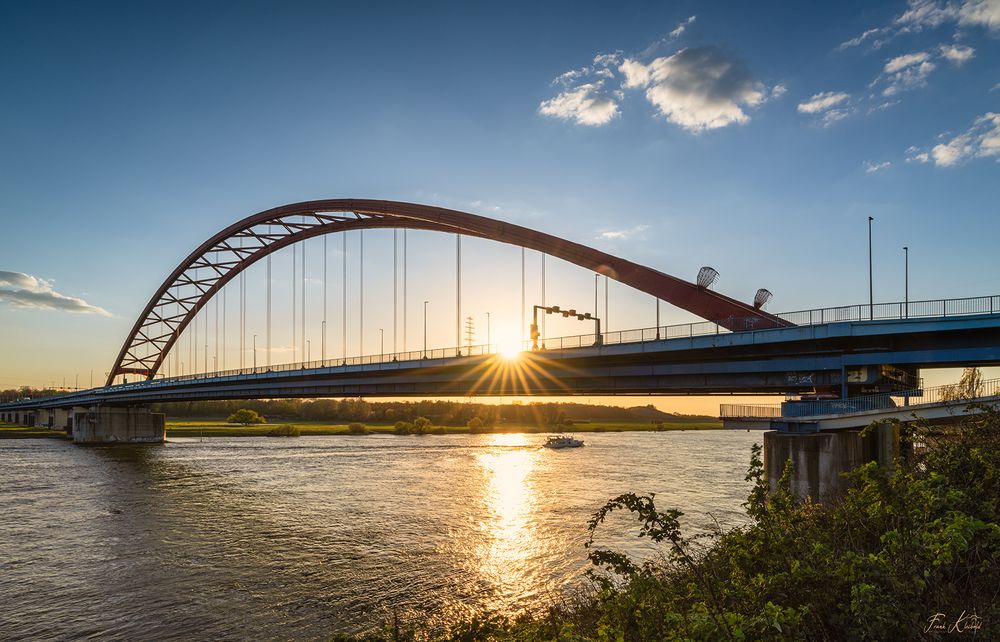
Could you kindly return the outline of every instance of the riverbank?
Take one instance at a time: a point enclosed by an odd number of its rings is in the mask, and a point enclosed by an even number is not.
[[[313,422],[277,422],[247,426],[235,425],[216,420],[199,421],[167,421],[167,437],[242,437],[265,436],[277,426],[290,425],[298,429],[300,436],[349,435],[349,423]],[[721,422],[684,423],[680,422],[655,424],[634,422],[595,422],[568,426],[500,426],[477,433],[526,433],[530,434],[547,433],[586,433],[640,431],[644,432],[690,430],[713,430],[722,428]],[[464,426],[433,426],[427,434],[439,435],[474,434],[473,430]],[[368,434],[393,434],[395,430],[394,424],[364,424]]]
[[[30,427],[6,423],[0,423],[0,439],[16,439],[39,438],[59,438],[66,439],[69,437],[63,432],[49,430],[43,427]]]

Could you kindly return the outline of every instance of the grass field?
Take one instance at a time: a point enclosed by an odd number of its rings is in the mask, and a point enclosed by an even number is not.
[[[68,437],[64,432],[56,431],[51,431],[42,427],[30,427],[0,422],[0,439],[40,438],[58,438],[67,439]]]
[[[225,436],[263,436],[276,426],[288,424],[298,428],[301,435],[331,435],[346,434],[348,430],[348,423],[308,422],[278,422],[244,427],[225,423],[220,421],[177,421],[169,420],[167,424],[167,436],[184,437],[202,436],[206,437]],[[655,431],[656,425],[648,423],[600,423],[596,422],[563,427],[511,426],[501,426],[488,432],[511,433],[595,432]],[[693,430],[718,429],[722,427],[721,422],[690,423],[663,423],[663,430]],[[464,434],[470,432],[468,428],[455,426],[434,426],[431,430],[431,434]],[[395,426],[388,424],[365,424],[369,433],[392,433]]]

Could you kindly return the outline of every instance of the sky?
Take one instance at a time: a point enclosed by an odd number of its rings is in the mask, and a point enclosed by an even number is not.
[[[748,302],[760,286],[774,292],[770,312],[863,303],[868,299],[868,216],[873,216],[874,298],[900,302],[904,288],[903,246],[910,247],[910,300],[1000,294],[996,241],[1000,225],[1000,0],[914,0],[907,2],[333,3],[4,2],[0,7],[0,223],[0,386],[102,382],[138,313],[168,273],[200,242],[240,218],[280,204],[320,198],[380,198],[426,203],[495,217],[590,245],[691,281],[706,264],[721,273],[715,290]],[[473,316],[481,342],[488,311],[494,338],[520,336],[520,250],[469,239],[463,247],[463,316]],[[410,239],[407,347],[422,333],[422,301],[429,300],[429,345],[455,344],[454,239],[416,232]],[[353,309],[357,294],[358,238],[349,236],[349,354],[379,352],[379,327],[401,347],[401,312],[392,310],[391,232],[370,232],[366,240],[366,325],[363,345]],[[550,258],[546,264],[546,301],[586,310],[593,306],[593,275]],[[654,326],[655,305],[648,296],[612,284],[608,314],[611,330]],[[316,351],[320,315],[322,239],[307,246],[310,349]],[[273,358],[289,359],[291,319],[276,315]],[[664,408],[711,410],[719,401],[642,399]],[[541,301],[540,257],[528,260],[529,304]],[[291,282],[290,255],[276,256],[276,289]],[[692,316],[664,304],[662,323],[688,322]],[[586,333],[579,325],[552,322],[548,335]],[[221,350],[230,367],[241,357],[231,339]],[[329,238],[330,266],[341,261],[340,239]],[[247,335],[261,332],[262,315],[251,313]],[[345,350],[335,329],[330,329],[329,351]],[[261,273],[247,275],[258,292]],[[232,297],[226,308],[232,337]]]

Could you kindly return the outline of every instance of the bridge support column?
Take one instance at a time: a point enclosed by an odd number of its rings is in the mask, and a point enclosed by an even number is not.
[[[52,421],[50,425],[50,429],[61,431],[71,432],[70,423],[71,410],[64,408],[58,408],[51,410]]]
[[[74,413],[72,431],[74,443],[83,444],[146,443],[163,443],[165,439],[165,414],[153,413],[146,407],[121,407],[99,406]]]
[[[36,422],[35,425],[45,428],[52,429],[54,420],[52,411],[47,409],[40,409],[35,411]]]
[[[787,460],[792,460],[793,468],[790,484],[792,494],[799,499],[811,498],[816,501],[842,494],[850,484],[841,475],[871,461],[877,461],[883,465],[890,465],[898,451],[899,436],[898,427],[882,424],[876,431],[862,436],[861,430],[828,431],[800,434],[772,431],[764,433],[764,464],[771,488],[775,489],[782,474]]]

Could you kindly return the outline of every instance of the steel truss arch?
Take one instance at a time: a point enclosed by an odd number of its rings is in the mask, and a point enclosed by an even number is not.
[[[497,241],[542,252],[602,274],[732,330],[786,326],[790,324],[753,306],[639,264],[543,232],[465,212],[412,203],[362,199],[332,199],[289,204],[254,214],[220,231],[187,256],[157,289],[131,330],[108,377],[107,386],[122,374],[138,374],[153,378],[177,340],[199,312],[226,284],[257,261],[289,245],[321,235],[358,229],[401,228],[454,233]]]

